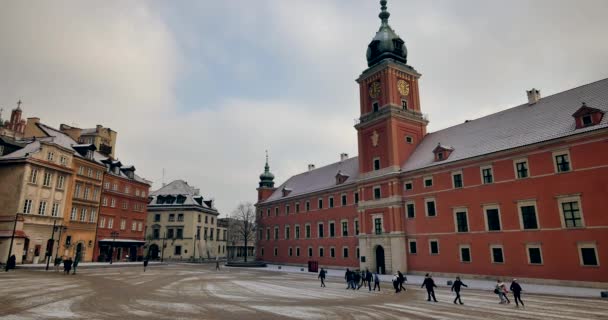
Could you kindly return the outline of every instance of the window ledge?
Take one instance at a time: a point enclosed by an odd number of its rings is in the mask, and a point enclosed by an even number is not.
[[[469,261],[459,261],[462,263],[466,264],[470,264],[473,262]]]

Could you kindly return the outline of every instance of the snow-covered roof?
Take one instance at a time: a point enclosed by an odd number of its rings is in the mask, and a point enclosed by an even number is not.
[[[199,193],[199,189],[188,185],[188,183],[182,180],[176,180],[157,190],[150,193],[150,197],[152,197],[152,201],[148,205],[149,208],[162,207],[179,207],[181,206],[194,207],[218,212],[213,205],[213,201],[203,201],[203,197]]]
[[[572,116],[585,102],[588,107],[608,112],[608,78],[542,98],[532,105],[527,103],[435,132],[427,134],[408,159],[402,166],[401,171],[407,172],[475,157],[591,131],[608,128],[608,117],[604,117],[598,125],[576,129],[575,120]],[[358,158],[354,157],[347,160],[334,163],[321,168],[293,176],[280,186],[265,202],[291,198],[337,186],[335,177],[338,172],[349,176],[345,183],[354,182],[358,177]],[[449,158],[437,163],[433,152],[438,146],[451,151]],[[284,197],[282,191],[285,187],[294,190]]]

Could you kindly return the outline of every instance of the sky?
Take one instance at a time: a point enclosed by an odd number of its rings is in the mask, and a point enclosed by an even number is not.
[[[3,119],[21,98],[25,117],[38,117],[46,124],[57,127],[62,123],[88,128],[100,124],[118,131],[116,156],[124,163],[134,164],[138,174],[154,182],[153,190],[165,183],[179,178],[200,189],[204,198],[214,198],[221,215],[229,215],[241,201],[256,202],[256,189],[268,149],[276,186],[295,174],[305,171],[310,162],[318,167],[338,161],[340,153],[358,154],[354,121],[359,115],[358,87],[355,80],[367,66],[364,53],[380,25],[378,0],[360,0],[104,1],[59,1],[4,0],[0,14],[0,108],[4,108]],[[389,23],[408,47],[408,63],[420,72],[421,109],[430,119],[428,130],[432,132],[527,102],[525,90],[537,87],[546,96],[608,77],[608,18],[608,1],[538,1],[494,1],[388,0]]]

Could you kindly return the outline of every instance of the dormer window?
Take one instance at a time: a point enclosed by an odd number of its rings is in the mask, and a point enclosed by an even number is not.
[[[372,106],[373,112],[378,112],[379,110],[379,103],[377,102],[373,102]]]
[[[292,189],[284,187],[282,190],[282,196],[285,197],[291,193]]]
[[[583,102],[580,108],[572,115],[575,119],[576,129],[578,129],[596,125],[600,123],[602,119],[605,112],[599,109],[594,108],[587,106],[585,102]]]
[[[343,173],[340,171],[339,170],[335,177],[336,179],[336,184],[341,184],[345,182],[349,177],[350,176]]]
[[[454,148],[450,146],[446,146],[439,143],[435,149],[434,148],[433,152],[435,155],[435,161],[442,161],[448,158],[452,152],[453,152]]]

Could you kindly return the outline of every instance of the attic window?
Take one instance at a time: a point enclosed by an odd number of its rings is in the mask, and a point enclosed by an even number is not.
[[[435,161],[442,161],[448,158],[452,152],[453,152],[454,148],[450,146],[446,146],[439,143],[435,149],[434,148],[433,152],[435,155]]]
[[[177,198],[177,204],[183,204],[185,202],[186,198],[186,197],[182,195],[178,195]]]
[[[596,125],[600,123],[602,119],[605,112],[599,109],[588,107],[584,101],[580,108],[572,115],[575,119],[576,129],[578,129]]]
[[[282,196],[284,197],[290,194],[292,190],[293,189],[287,188],[283,188],[282,191]]]
[[[340,171],[339,170],[335,177],[336,179],[336,184],[341,184],[345,182],[348,178],[349,176],[345,174]]]
[[[440,161],[444,159],[444,157],[443,159],[444,153],[442,152],[438,152],[437,155],[438,160]]]

